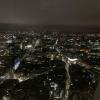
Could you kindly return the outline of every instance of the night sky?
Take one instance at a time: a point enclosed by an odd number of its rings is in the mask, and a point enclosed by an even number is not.
[[[100,24],[100,0],[0,0],[0,23],[20,24],[27,24],[36,25],[40,24],[47,25],[94,25],[99,26]]]

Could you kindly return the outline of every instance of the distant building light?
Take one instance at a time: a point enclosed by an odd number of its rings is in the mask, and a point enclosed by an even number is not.
[[[32,48],[32,45],[28,45],[26,46],[24,47],[26,48]]]
[[[16,39],[16,36],[13,36],[14,39]]]
[[[70,61],[75,61],[79,59],[76,58],[72,59],[68,57],[69,62]]]
[[[12,43],[12,40],[7,40],[6,43]]]
[[[14,66],[14,70],[17,70],[19,67],[20,63],[21,63],[19,59],[16,59],[15,62]]]
[[[20,49],[23,49],[23,46],[21,42],[20,47]]]
[[[23,82],[24,80],[20,78],[18,78],[19,83],[20,82]]]

